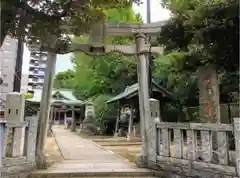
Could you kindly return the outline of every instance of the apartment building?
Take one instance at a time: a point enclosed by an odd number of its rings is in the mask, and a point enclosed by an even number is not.
[[[24,72],[26,71],[22,72],[21,85],[21,92],[23,93],[27,93],[28,91],[28,74],[29,76],[28,72]]]
[[[2,46],[0,50],[0,77],[1,77],[3,81],[1,85],[0,86],[0,110],[2,110],[4,105],[4,100],[5,102],[7,93],[14,91],[13,90],[14,79],[15,69],[16,60],[17,52],[17,47],[18,41],[15,39],[11,38],[7,36],[4,41]]]
[[[30,56],[29,67],[28,84],[28,89],[27,89],[29,93],[34,93],[34,90],[37,89],[42,89],[43,87],[45,72],[47,60],[47,54],[46,52],[42,52],[35,50],[32,49],[32,48],[28,48],[30,49]]]

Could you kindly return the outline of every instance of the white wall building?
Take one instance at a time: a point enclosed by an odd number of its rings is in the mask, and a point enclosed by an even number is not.
[[[34,93],[34,90],[37,89],[42,89],[43,87],[45,72],[45,71],[47,64],[47,52],[41,52],[38,50],[30,47],[29,49],[30,51],[29,69],[28,78],[28,84],[27,91],[30,93]]]
[[[3,80],[3,82],[0,86],[0,110],[2,110],[2,104],[3,106],[6,99],[6,94],[13,91],[14,77],[15,72],[15,68],[17,52],[17,43],[18,43],[16,39],[13,39],[7,36],[4,41],[2,46],[0,50],[0,76]]]

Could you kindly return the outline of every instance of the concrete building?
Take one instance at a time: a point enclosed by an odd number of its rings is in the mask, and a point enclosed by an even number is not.
[[[34,93],[34,90],[37,89],[42,89],[44,81],[45,71],[47,64],[46,66],[47,60],[47,53],[45,52],[40,52],[36,50],[34,50],[30,48],[30,54],[29,69],[28,82],[28,86],[27,91],[30,93]]]
[[[4,41],[2,46],[0,50],[0,76],[3,80],[3,82],[0,86],[0,110],[2,110],[4,106],[4,103],[6,99],[6,94],[13,91],[14,76],[15,72],[15,68],[17,52],[17,40],[15,39],[13,39],[7,36]]]
[[[27,73],[22,72],[21,85],[21,92],[23,93],[27,93],[28,91],[28,78],[29,74]]]

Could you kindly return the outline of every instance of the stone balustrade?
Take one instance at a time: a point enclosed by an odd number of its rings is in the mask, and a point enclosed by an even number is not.
[[[21,178],[27,177],[28,173],[30,173],[36,166],[35,156],[36,142],[37,128],[38,120],[36,116],[27,117],[22,121],[0,121],[0,158],[0,169],[1,177],[8,177],[12,175],[22,175]]]
[[[157,114],[153,112],[146,129],[148,138],[147,148],[148,152],[147,159],[145,166],[161,172],[166,176],[173,177],[171,176],[184,177],[192,177],[221,178],[219,177],[234,178],[240,176],[240,118],[234,118],[234,124],[208,123],[176,123],[156,121]]]

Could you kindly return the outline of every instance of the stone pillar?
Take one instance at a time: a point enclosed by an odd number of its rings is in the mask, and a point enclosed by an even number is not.
[[[0,177],[3,177],[1,170],[2,170],[1,167],[3,166],[2,163],[2,159],[4,156],[4,148],[5,140],[4,142],[5,134],[5,127],[6,121],[0,121]]]
[[[119,124],[120,116],[121,108],[119,108],[118,111],[116,121],[115,132],[114,136],[118,136]]]
[[[217,72],[215,66],[211,65],[207,66],[203,66],[198,68],[198,77],[199,97],[199,113],[200,121],[202,122],[219,123],[221,122],[220,113],[220,103],[219,86]],[[212,140],[213,144],[212,146],[215,151],[218,147],[217,142],[217,133],[213,131],[212,136]],[[214,151],[212,159],[214,162],[218,160],[217,155]]]
[[[35,144],[36,142],[37,131],[38,117],[33,116],[31,117],[27,117],[26,120],[29,124],[27,128],[25,134],[26,132],[25,141],[25,145],[24,154],[26,157],[27,162],[35,162],[36,156],[35,154],[36,150]]]
[[[68,119],[66,115],[66,113],[65,111],[64,118],[64,125],[65,129],[68,129],[68,122],[67,121]]]
[[[149,166],[154,166],[155,168],[157,161],[157,132],[156,123],[159,122],[160,122],[160,118],[159,101],[157,100],[152,98],[150,99],[151,115],[151,119],[148,124],[146,130],[147,128],[148,142],[148,162]]]
[[[16,92],[11,93],[7,94],[5,106],[5,110],[4,117],[6,121],[12,121],[19,122],[24,121],[24,115],[25,103],[24,94]],[[25,128],[15,128],[14,131],[13,140],[15,140],[15,144],[13,146],[13,150],[12,155],[13,157],[17,156],[21,156],[23,152],[24,140],[24,136],[23,131],[24,133]]]
[[[127,140],[129,140],[130,141],[133,135],[133,109],[131,105],[130,110],[129,123],[128,127],[128,131]]]
[[[236,165],[237,175],[239,178],[240,174],[240,118],[234,118],[234,135],[235,139],[236,155]]]
[[[213,65],[208,65],[210,66],[205,66],[199,67],[198,72],[198,77],[199,97],[199,116],[201,121],[204,122],[219,123],[221,122],[220,115],[220,104],[219,97],[220,99],[219,92],[219,84],[216,69]]]
[[[60,123],[61,119],[61,111],[58,111],[58,125],[60,125],[61,121]]]
[[[71,131],[74,132],[76,131],[76,123],[75,110],[73,106],[72,111],[72,120],[71,127]]]
[[[150,112],[149,95],[148,88],[149,90],[148,83],[148,72],[147,59],[145,54],[139,53],[143,50],[145,43],[145,35],[143,34],[137,34],[136,37],[136,48],[138,55],[137,53],[138,61],[138,79],[139,89],[138,93],[139,97],[139,101],[140,119],[141,128],[142,146],[140,155],[136,163],[139,167],[145,167],[147,162],[146,163],[148,153],[147,149],[148,137],[147,139],[146,129],[148,122],[150,118]]]
[[[56,113],[56,108],[54,108],[54,117],[53,115],[54,124],[56,124],[56,117],[57,111]]]

